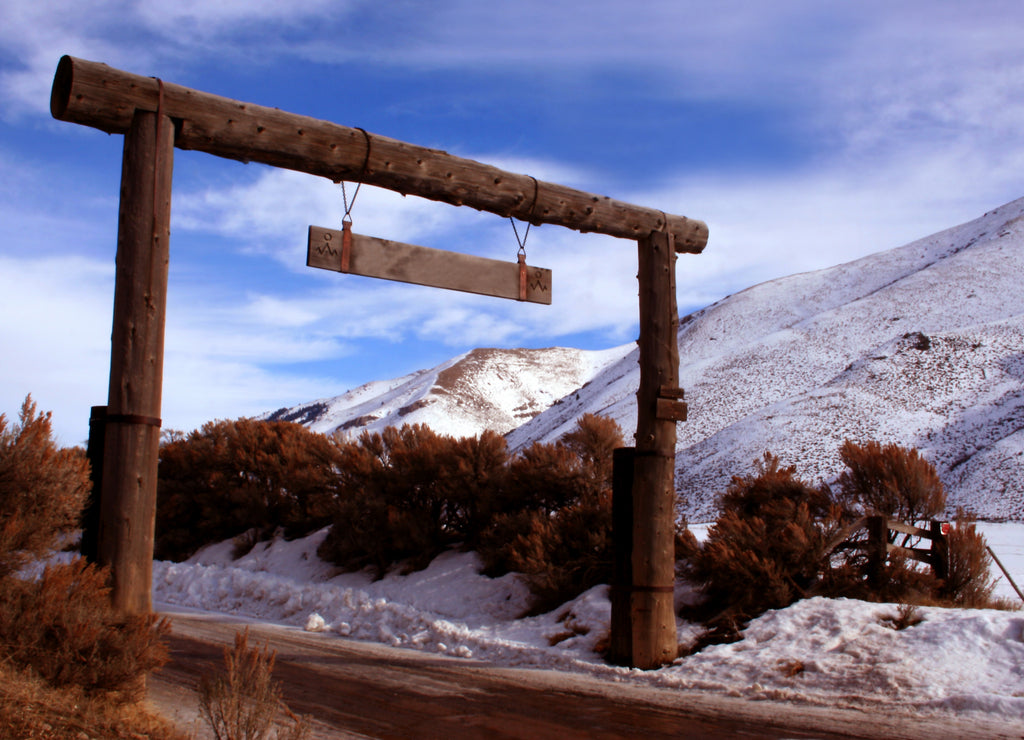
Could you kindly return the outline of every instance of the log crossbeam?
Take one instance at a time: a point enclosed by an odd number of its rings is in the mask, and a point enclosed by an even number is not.
[[[231,99],[119,70],[100,63],[64,56],[58,64],[51,93],[51,112],[54,118],[93,127],[109,133],[126,133],[136,110],[154,112],[159,108],[176,123],[175,146],[245,162],[256,162],[324,177],[336,182],[355,181],[454,205],[462,205],[539,225],[544,223],[636,241],[658,230],[671,233],[677,252],[701,253],[707,242],[708,228],[703,222],[554,184],[439,151],[309,117]]]

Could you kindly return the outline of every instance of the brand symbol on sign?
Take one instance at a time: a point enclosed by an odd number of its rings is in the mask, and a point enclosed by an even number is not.
[[[329,243],[332,238],[332,234],[328,233],[324,233],[323,236],[324,243],[321,245],[315,248],[318,254],[323,255],[335,256],[339,253]]]

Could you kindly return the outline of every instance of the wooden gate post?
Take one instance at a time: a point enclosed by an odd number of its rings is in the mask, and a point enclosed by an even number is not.
[[[632,491],[634,471],[635,447],[621,447],[613,450],[612,510],[612,534],[613,570],[610,594],[611,608],[609,649],[606,657],[610,663],[617,665],[632,665],[631,595],[632,578],[633,504]]]
[[[943,531],[943,522],[932,520],[930,523],[931,545],[931,551],[930,555],[933,572],[938,579],[944,580],[949,577],[949,549],[947,536]]]
[[[671,234],[653,231],[648,238],[639,241],[639,303],[640,309],[638,414],[633,491],[633,577],[631,601],[632,653],[633,667],[652,670],[677,658],[678,648],[674,609],[674,565],[675,493],[674,488],[676,429],[676,419],[658,418],[659,401],[666,392],[677,392],[679,365],[677,332],[678,324],[675,283],[676,254]]]
[[[136,111],[124,141],[116,265],[110,378],[107,408],[98,551],[99,563],[111,567],[113,607],[123,614],[149,613],[152,609],[152,563],[155,516],[169,247],[170,208],[174,137],[174,123],[161,112]]]
[[[107,406],[92,406],[89,423],[89,434],[86,453],[90,466],[91,491],[82,513],[80,547],[80,553],[89,562],[98,562],[98,535],[100,516],[100,500],[102,488]]]
[[[868,534],[867,551],[867,574],[868,582],[873,589],[878,590],[882,585],[885,575],[885,567],[888,556],[888,525],[886,516],[871,515],[867,517],[867,530]]]

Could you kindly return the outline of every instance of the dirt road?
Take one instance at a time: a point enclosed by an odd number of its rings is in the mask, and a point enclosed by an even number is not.
[[[268,642],[278,652],[274,677],[282,683],[285,701],[294,712],[311,717],[315,738],[511,738],[603,739],[632,737],[713,739],[724,738],[772,739],[787,738],[885,738],[889,740],[937,740],[948,737],[1022,738],[1021,733],[1002,727],[984,727],[975,722],[959,727],[904,718],[899,720],[872,712],[804,707],[642,687],[556,671],[500,668],[483,663],[345,640],[338,637],[250,623],[250,644]],[[150,679],[150,700],[165,714],[190,727],[196,716],[195,686],[200,674],[220,667],[224,648],[246,624],[229,618],[173,614],[172,663]]]

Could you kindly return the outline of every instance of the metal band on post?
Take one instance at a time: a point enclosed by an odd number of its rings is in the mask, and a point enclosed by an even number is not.
[[[162,426],[162,419],[149,416],[130,414],[109,414],[104,417],[105,423],[114,423],[133,424],[153,426],[159,428]]]

